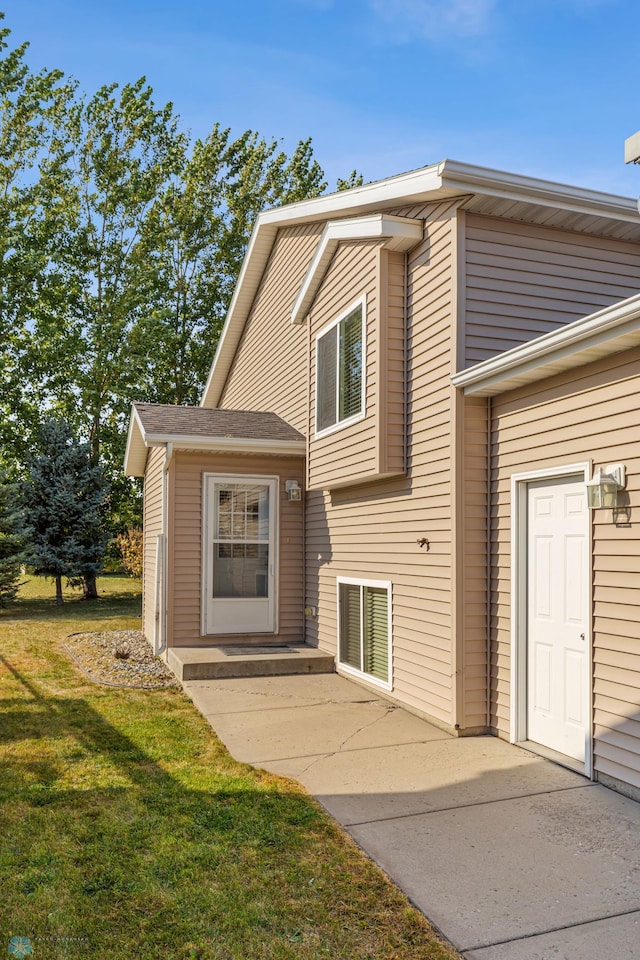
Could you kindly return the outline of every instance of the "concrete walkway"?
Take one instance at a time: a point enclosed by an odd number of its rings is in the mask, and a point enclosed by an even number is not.
[[[640,805],[535,755],[491,737],[456,739],[336,674],[322,675],[191,681],[184,687],[235,758],[298,780],[310,791],[468,960],[638,960],[640,956]]]

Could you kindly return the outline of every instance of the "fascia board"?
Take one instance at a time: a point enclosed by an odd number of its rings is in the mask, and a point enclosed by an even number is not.
[[[302,201],[266,211],[259,215],[263,224],[273,224],[278,226],[293,225],[311,220],[318,221],[334,218],[336,214],[352,215],[374,209],[386,204],[418,197],[427,197],[441,188],[440,168],[442,164],[438,163],[433,165],[388,178],[384,180]]]
[[[257,454],[302,455],[306,454],[306,440],[282,440],[234,437],[209,437],[168,434],[147,434],[146,439],[146,445],[150,447],[163,446],[170,442],[175,450],[198,450],[214,452],[219,451],[239,452]]]
[[[527,383],[554,373],[553,366],[568,358],[573,358],[571,364],[564,364],[564,369],[590,361],[589,351],[608,342],[612,353],[616,351],[616,341],[640,328],[640,293],[634,296],[542,336],[452,376],[452,383],[467,395],[494,395],[508,389],[516,377],[526,377]]]
[[[543,203],[561,209],[638,222],[636,200],[626,197],[463,163],[455,160],[445,159],[435,164],[343,192],[339,192],[273,209],[260,214],[261,223],[280,226],[315,220],[331,219],[336,213],[353,214],[391,202],[430,198],[437,193],[435,199],[471,193],[481,193],[506,199]]]
[[[389,241],[388,245],[399,251],[408,250],[422,239],[423,229],[422,222],[414,219],[379,214],[328,222],[319,240],[317,248],[294,304],[291,314],[291,322],[295,324],[302,323],[310,308],[325,275],[331,260],[339,243],[344,241],[382,239]]]
[[[134,405],[132,406],[127,439],[124,462],[124,472],[126,476],[143,476],[145,471],[147,455],[147,446],[145,442],[144,429]]]

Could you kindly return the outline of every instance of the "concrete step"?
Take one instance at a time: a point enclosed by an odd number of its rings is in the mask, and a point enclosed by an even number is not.
[[[168,650],[167,663],[181,681],[191,680],[269,676],[293,674],[332,673],[335,668],[334,657],[319,649],[303,645],[261,646],[226,646],[214,647],[173,647]]]

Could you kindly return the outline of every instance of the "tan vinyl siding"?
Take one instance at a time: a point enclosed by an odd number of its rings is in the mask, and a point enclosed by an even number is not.
[[[378,244],[356,242],[340,245],[310,313],[310,344],[309,436],[308,489],[328,489],[403,473],[405,468],[405,254],[388,252]],[[365,302],[365,403],[364,418],[343,428],[338,425],[325,436],[315,437],[316,412],[317,338],[338,316],[363,297]]]
[[[143,505],[143,545],[144,565],[142,611],[143,632],[149,642],[153,643],[155,627],[155,612],[154,608],[156,565],[157,538],[162,532],[162,474],[165,455],[164,448],[153,448],[149,451],[144,480]]]
[[[173,545],[173,569],[169,644],[188,646],[208,643],[277,642],[301,642],[303,638],[303,504],[287,500],[284,490],[285,480],[296,479],[303,486],[304,458],[213,455],[180,452],[176,454],[172,466],[174,495],[170,523],[170,538]],[[201,633],[202,599],[202,556],[203,478],[205,473],[238,475],[279,476],[279,535],[278,634],[244,636],[236,634],[227,636],[203,637]]]
[[[310,412],[307,433],[309,437],[308,480],[309,489],[323,489],[377,473],[376,446],[376,389],[378,373],[379,291],[377,280],[378,244],[341,243],[336,253],[309,315],[311,352],[310,367]],[[365,417],[354,424],[344,427],[336,426],[331,433],[320,438],[315,437],[316,403],[316,336],[364,295],[364,302],[366,356],[362,358],[365,371]]]
[[[640,348],[505,395],[493,400],[492,538],[492,685],[493,723],[503,737],[508,735],[509,714],[511,533],[510,477],[513,473],[592,460],[595,467],[621,461],[627,466],[627,486],[624,497],[629,507],[629,515],[621,514],[616,525],[609,509],[591,512],[593,541],[592,578],[593,694],[596,772],[640,788],[640,535],[635,514],[640,504]]]
[[[380,336],[380,366],[384,373],[378,388],[378,459],[377,472],[382,475],[405,473],[405,310],[406,259],[404,254],[382,250],[380,254],[380,298],[383,309],[383,332]]]
[[[459,722],[464,729],[487,728],[487,671],[488,631],[487,610],[488,526],[487,520],[488,498],[487,472],[488,466],[488,406],[485,398],[463,398],[463,456],[460,472],[462,480],[461,503],[459,521],[462,529],[461,542],[461,556],[459,568],[461,579],[457,589],[462,592],[462,662],[460,666],[462,683],[462,700]]]
[[[464,365],[469,366],[589,314],[638,292],[640,288],[640,247],[633,243],[589,236],[466,213],[466,328]]]
[[[274,411],[304,434],[306,427],[308,376],[307,343],[308,330],[305,324],[293,325],[290,320],[291,309],[316,248],[323,224],[284,228],[279,232],[225,386],[219,406],[231,409]]]
[[[439,204],[417,205],[385,212],[425,220],[425,239],[405,256],[382,250],[378,242],[340,244],[312,307],[312,331],[308,322],[292,330],[288,313],[316,244],[309,233],[282,232],[292,243],[274,252],[223,397],[223,405],[274,411],[308,435],[313,433],[315,383],[305,381],[302,390],[297,376],[315,372],[308,353],[317,332],[365,291],[370,321],[386,296],[387,348],[387,454],[406,474],[331,490],[311,489],[305,493],[306,578],[304,604],[317,609],[317,617],[306,617],[306,641],[336,653],[337,576],[392,581],[393,698],[445,725],[454,725],[452,628],[451,408],[453,231],[451,227],[460,199]],[[297,278],[283,293],[271,275],[286,252],[286,266]],[[344,456],[359,470],[362,462],[348,446],[339,447],[337,433],[329,449],[329,459]],[[471,644],[468,658],[470,691],[481,685],[482,664],[471,660],[477,653]],[[368,468],[379,469],[372,454],[363,449],[371,442],[375,452],[377,440],[374,427],[360,449]],[[373,373],[379,353],[373,355],[368,390],[376,383]],[[481,713],[479,705],[470,711],[474,724]],[[270,309],[265,311],[262,299],[270,290]],[[418,547],[419,537],[427,537],[430,549]],[[316,462],[324,470],[333,469],[328,461]],[[406,432],[394,427],[406,419]],[[375,329],[368,344],[375,348]],[[468,607],[469,619],[476,608]]]
[[[408,447],[406,464],[409,475],[331,491],[310,491],[307,495],[307,603],[319,607],[319,620],[307,624],[307,639],[335,653],[337,636],[336,579],[340,576],[392,581],[393,695],[403,703],[446,724],[452,724],[451,499],[451,395],[449,376],[451,367],[452,247],[451,204],[392,212],[427,218],[425,240],[407,255],[407,324],[404,354],[407,370],[406,414]],[[429,541],[429,549],[419,547],[416,541],[424,535]]]

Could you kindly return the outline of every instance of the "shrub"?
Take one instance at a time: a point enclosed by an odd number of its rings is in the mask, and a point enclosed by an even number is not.
[[[141,527],[131,527],[124,533],[120,534],[116,538],[122,560],[122,565],[126,573],[130,576],[138,578],[142,578],[143,568],[143,532]]]

